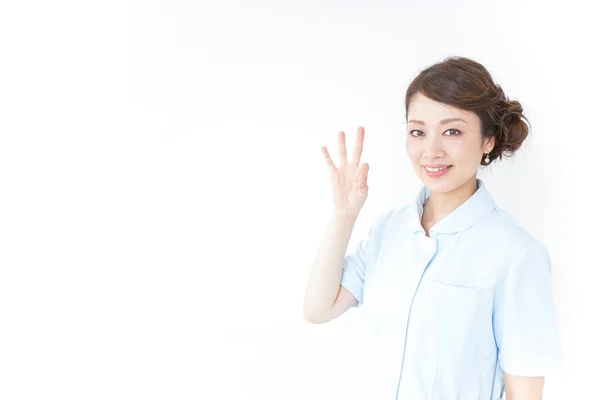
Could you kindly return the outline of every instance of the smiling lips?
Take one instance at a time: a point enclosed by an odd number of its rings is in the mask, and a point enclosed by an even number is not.
[[[425,171],[428,176],[433,177],[439,177],[444,175],[453,166],[451,165],[442,165],[438,164],[436,165],[428,165],[424,166]]]

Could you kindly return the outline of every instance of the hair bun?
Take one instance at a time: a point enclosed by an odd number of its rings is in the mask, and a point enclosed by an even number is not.
[[[523,115],[523,108],[520,102],[506,98],[502,105],[503,111],[500,120],[497,138],[498,155],[500,159],[503,155],[510,156],[519,148],[528,135],[529,131],[529,126],[524,122],[528,119]]]
[[[514,113],[521,114],[522,116],[523,110],[521,103],[515,100],[510,100],[506,97],[505,104],[506,104],[505,113],[509,113],[514,114]]]

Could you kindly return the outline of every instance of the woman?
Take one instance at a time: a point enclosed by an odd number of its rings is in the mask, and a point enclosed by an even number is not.
[[[351,162],[347,161],[344,132],[339,133],[340,167],[335,166],[326,148],[322,149],[332,175],[335,211],[316,257],[305,294],[304,313],[306,321],[324,323],[337,317],[352,307],[363,307],[365,332],[361,358],[356,367],[362,368],[364,398],[389,400],[450,399],[500,399],[505,393],[507,399],[542,399],[544,376],[562,369],[562,359],[550,278],[551,263],[546,248],[496,205],[483,182],[476,177],[478,169],[515,152],[529,132],[520,102],[508,99],[483,66],[467,58],[451,57],[422,71],[408,87],[405,101],[407,125],[406,149],[414,170],[424,185],[414,203],[389,210],[378,217],[365,237],[353,252],[346,252],[352,229],[367,196],[368,163],[360,163],[365,130],[359,127]]]

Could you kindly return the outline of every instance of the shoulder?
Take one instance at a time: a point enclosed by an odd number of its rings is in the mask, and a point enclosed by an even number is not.
[[[507,238],[519,245],[528,245],[532,244],[542,246],[541,242],[529,231],[518,222],[506,211],[496,206],[489,216],[489,223],[491,228],[495,230],[498,236]]]
[[[550,256],[544,244],[529,231],[518,222],[508,213],[502,209],[496,206],[486,219],[482,225],[482,229],[487,233],[485,236],[489,244],[488,249],[493,254],[501,261],[504,267],[508,267],[524,257],[536,259],[550,267]]]

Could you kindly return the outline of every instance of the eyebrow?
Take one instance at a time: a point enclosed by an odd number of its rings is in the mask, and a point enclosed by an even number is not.
[[[449,118],[440,121],[440,124],[444,124],[452,122],[461,121],[465,123],[467,123],[468,122],[463,119],[459,118]],[[410,120],[407,122],[412,123],[410,122],[422,125],[426,125],[424,121],[416,120]]]

